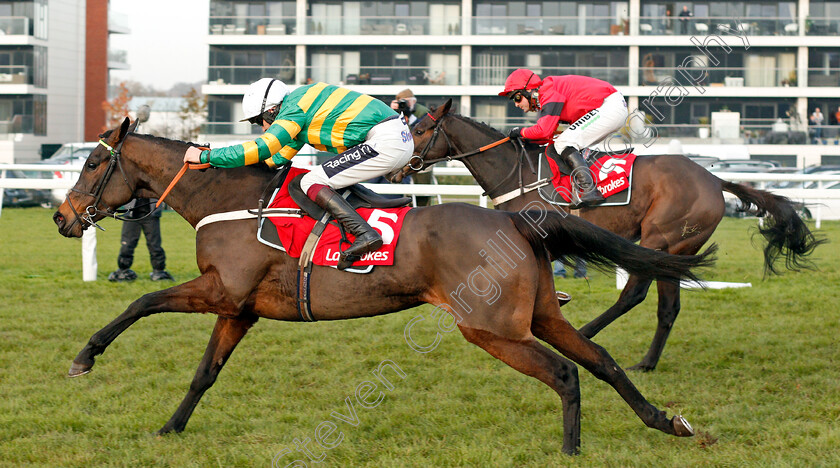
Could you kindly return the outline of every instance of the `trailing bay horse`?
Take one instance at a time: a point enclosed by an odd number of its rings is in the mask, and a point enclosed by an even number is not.
[[[754,205],[758,216],[768,215],[759,231],[767,241],[764,251],[765,272],[777,273],[776,261],[784,256],[786,268],[793,270],[808,265],[806,259],[824,239],[816,239],[787,198],[747,186],[722,180],[681,154],[636,157],[630,203],[623,206],[592,207],[580,210],[580,217],[647,248],[683,255],[695,255],[711,236],[724,215],[723,190],[739,197],[744,211]],[[538,184],[536,169],[539,162],[537,153],[521,151],[513,142],[483,150],[504,137],[499,131],[463,116],[449,113],[450,100],[414,125],[415,159],[394,178],[396,182],[406,175],[453,156],[462,161],[490,198],[511,194],[512,199],[498,204],[495,208],[508,211],[520,211],[533,202],[543,202],[534,186]],[[649,371],[656,367],[671,329],[680,310],[680,288],[676,282],[657,282],[658,295],[657,328],[648,352],[640,362],[629,369]],[[632,274],[616,303],[601,315],[582,327],[579,331],[589,339],[645,299],[652,279]]]
[[[563,318],[555,292],[547,251],[554,255],[575,255],[602,267],[616,264],[636,274],[669,281],[695,277],[692,268],[711,265],[710,251],[698,256],[677,256],[640,247],[579,218],[565,218],[551,211],[514,213],[489,210],[466,204],[448,204],[414,209],[407,213],[393,266],[378,267],[365,276],[316,265],[311,275],[312,311],[318,320],[338,320],[381,315],[428,303],[447,306],[464,337],[522,373],[537,378],[555,390],[562,398],[565,454],[578,452],[580,433],[579,382],[575,362],[612,386],[646,425],[675,436],[693,436],[693,429],[680,415],[670,419],[644,398],[606,350],[585,338]],[[93,335],[74,360],[68,375],[77,376],[90,372],[95,360],[123,331],[143,317],[164,312],[212,313],[219,316],[207,347],[185,399],[159,433],[182,432],[203,393],[209,389],[239,341],[259,318],[300,322],[296,301],[298,260],[256,241],[254,219],[210,223],[200,228],[196,235],[197,262],[201,275],[191,281],[140,297],[113,321]],[[92,151],[77,182],[53,217],[60,234],[75,238],[105,216],[113,216],[116,208],[137,197],[158,198],[182,166],[182,156],[190,143],[131,133],[127,118],[120,127],[103,135],[102,144]],[[194,227],[210,214],[253,208],[272,175],[267,170],[254,167],[220,170],[188,171],[167,197],[167,203]],[[549,343],[567,359],[540,344],[537,338]],[[502,246],[498,255],[489,247],[491,243]]]

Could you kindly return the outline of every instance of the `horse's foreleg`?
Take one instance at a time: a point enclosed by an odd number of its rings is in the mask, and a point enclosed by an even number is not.
[[[183,431],[190,417],[203,394],[213,385],[219,373],[236,346],[241,340],[253,324],[257,321],[257,317],[252,315],[246,315],[235,318],[218,318],[209,342],[187,394],[183,401],[170,419],[158,432],[160,434]]]
[[[236,316],[240,309],[231,301],[225,298],[223,285],[217,274],[213,271],[186,283],[163,290],[147,294],[132,303],[126,310],[110,323],[93,335],[74,360],[69,373],[70,378],[88,373],[92,369],[96,356],[103,353],[113,340],[139,319],[154,314],[164,312],[197,312],[201,313],[212,312],[222,316]]]
[[[533,337],[520,341],[504,338],[490,332],[459,325],[461,332],[468,341],[481,347],[494,356],[520,372],[538,379],[554,389],[561,397],[563,408],[564,437],[562,451],[567,454],[575,454],[579,452],[580,442],[580,393],[577,369],[574,364],[541,345]]]
[[[651,283],[651,279],[644,279],[635,275],[631,275],[625,287],[622,291],[616,303],[605,312],[582,327],[579,330],[586,338],[592,338],[605,327],[626,313],[644,300],[646,296]]]
[[[664,411],[660,411],[646,400],[605,349],[587,339],[570,325],[559,312],[555,313],[544,313],[534,316],[532,326],[535,335],[549,343],[561,353],[582,366],[598,378],[610,384],[621,396],[647,426],[672,435],[681,436],[694,436],[693,429],[681,415],[669,420]]]
[[[680,310],[680,290],[678,285],[666,282],[657,282],[657,285],[659,297],[657,315],[658,322],[654,338],[647,353],[641,361],[628,369],[634,370],[651,371],[655,368],[660,358],[671,330]]]

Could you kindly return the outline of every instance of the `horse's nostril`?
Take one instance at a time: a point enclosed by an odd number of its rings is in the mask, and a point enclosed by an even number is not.
[[[59,212],[55,212],[53,216],[53,219],[55,223],[56,224],[60,227],[62,226],[64,222],[64,218],[62,214]]]

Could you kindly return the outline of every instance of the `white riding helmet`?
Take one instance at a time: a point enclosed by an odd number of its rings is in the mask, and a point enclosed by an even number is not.
[[[267,109],[279,104],[291,93],[286,84],[279,80],[270,78],[263,78],[251,84],[243,97],[242,104],[243,112],[246,117],[241,121],[247,121],[247,120],[260,115]]]

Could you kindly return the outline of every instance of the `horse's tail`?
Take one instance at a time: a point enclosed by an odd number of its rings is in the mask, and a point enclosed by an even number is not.
[[[603,270],[610,269],[617,265],[633,274],[652,279],[677,282],[682,279],[699,280],[692,269],[711,266],[715,260],[713,254],[717,248],[714,244],[700,255],[675,255],[642,247],[576,216],[565,215],[552,211],[526,211],[512,214],[514,224],[529,242],[537,255],[541,255],[547,250],[553,258],[573,256],[583,259],[593,266]]]
[[[784,257],[786,269],[795,271],[801,268],[813,268],[812,264],[806,259],[818,245],[828,241],[823,238],[817,238],[796,212],[795,206],[788,198],[744,185],[721,180],[722,189],[738,197],[742,204],[739,210],[750,211],[757,216],[769,215],[758,228],[759,233],[766,239],[767,243],[764,249],[764,255],[765,273],[778,273],[775,267],[775,263],[779,257]],[[753,211],[750,206],[756,206]]]

